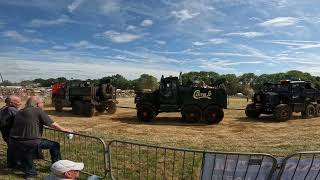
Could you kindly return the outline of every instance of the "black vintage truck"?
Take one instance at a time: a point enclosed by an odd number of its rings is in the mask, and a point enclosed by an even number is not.
[[[139,120],[144,121],[150,121],[154,120],[158,113],[165,112],[181,112],[182,120],[189,122],[205,122],[210,124],[219,122],[223,119],[224,115],[223,109],[227,107],[227,94],[224,86],[216,86],[212,87],[208,86],[205,87],[188,85],[182,85],[180,78],[171,76],[165,78],[162,76],[159,87],[155,92],[147,91],[142,91],[136,92],[135,102],[137,111],[137,116]]]
[[[60,85],[58,89],[56,89],[54,94],[52,94],[52,102],[57,112],[61,112],[63,109],[63,107],[72,107],[72,111],[74,114],[87,116],[88,117],[93,117],[94,113],[95,108],[99,113],[103,113],[105,110],[109,114],[115,113],[117,108],[116,103],[117,105],[116,94],[116,89],[114,88],[113,92],[108,97],[104,98],[100,98],[97,95],[98,87],[85,81],[77,81],[69,81],[62,85]]]
[[[320,91],[312,86],[311,82],[299,81],[293,81],[285,80],[278,83],[265,83],[260,91],[254,94],[252,104],[247,105],[245,112],[248,117],[254,118],[258,118],[262,114],[273,114],[275,120],[280,121],[284,121],[289,120],[292,116],[293,112],[301,113],[303,118],[309,118],[317,116],[320,116]]]

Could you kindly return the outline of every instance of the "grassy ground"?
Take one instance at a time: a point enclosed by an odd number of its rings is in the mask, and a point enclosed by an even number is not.
[[[133,98],[124,98],[119,100],[119,106],[132,108],[119,108],[116,114],[112,115],[105,114],[88,118],[71,115],[71,108],[65,108],[64,113],[57,113],[51,106],[45,109],[49,116],[62,125],[71,128],[78,132],[97,136],[102,138],[106,141],[113,139],[125,140],[165,146],[212,150],[217,151],[258,152],[270,153],[276,156],[284,156],[292,152],[318,150],[320,149],[320,143],[318,140],[320,136],[318,129],[320,125],[320,118],[305,119],[301,119],[299,114],[294,114],[294,119],[286,122],[274,122],[271,116],[262,116],[258,119],[248,119],[245,115],[243,110],[237,110],[229,109],[225,110],[225,118],[219,125],[208,125],[199,123],[189,124],[180,122],[181,118],[180,113],[165,113],[159,114],[155,121],[150,123],[139,122],[136,118],[136,111],[134,108]],[[247,102],[246,99],[232,98],[229,103],[229,107],[236,108],[244,108]],[[3,166],[4,158],[1,158],[0,166]],[[9,173],[0,170],[0,174]],[[5,176],[0,175],[0,179],[4,179]]]

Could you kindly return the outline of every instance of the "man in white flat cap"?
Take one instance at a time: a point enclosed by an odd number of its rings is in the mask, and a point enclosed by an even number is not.
[[[51,174],[43,179],[46,180],[74,180],[80,176],[80,171],[83,170],[84,166],[84,164],[82,163],[75,162],[68,160],[60,160],[52,164],[51,169]]]

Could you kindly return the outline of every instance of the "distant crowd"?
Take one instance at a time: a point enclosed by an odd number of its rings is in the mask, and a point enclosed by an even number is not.
[[[23,99],[26,99],[27,97],[37,95],[43,97],[49,97],[51,94],[50,89],[42,88],[34,88],[16,87],[0,87],[0,99],[2,99],[2,100],[11,95],[14,95],[19,97]]]

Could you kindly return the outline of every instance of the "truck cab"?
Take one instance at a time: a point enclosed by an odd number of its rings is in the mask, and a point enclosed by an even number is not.
[[[160,82],[159,93],[159,100],[160,104],[159,111],[164,112],[174,112],[178,111],[179,107],[178,89],[179,87],[179,79],[176,77],[170,77],[164,78],[162,77]]]

